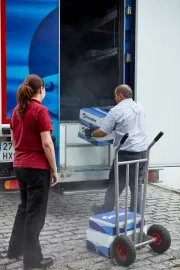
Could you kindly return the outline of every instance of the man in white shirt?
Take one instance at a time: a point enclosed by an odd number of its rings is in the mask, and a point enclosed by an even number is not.
[[[115,100],[117,104],[116,106],[112,108],[104,119],[100,129],[92,131],[86,131],[87,136],[99,137],[103,137],[110,133],[114,130],[115,135],[113,147],[116,149],[125,133],[129,134],[127,141],[123,145],[119,153],[119,161],[127,161],[139,159],[146,158],[148,144],[147,139],[146,127],[145,122],[145,114],[142,107],[138,104],[132,99],[132,89],[127,85],[123,84],[118,86],[115,90]],[[114,161],[110,170],[109,179],[109,186],[106,193],[105,198],[104,204],[102,206],[98,206],[94,205],[91,209],[94,214],[102,213],[114,210],[115,200],[115,193],[114,170]],[[129,184],[131,195],[130,211],[134,211],[135,182],[135,165],[131,163],[129,174]],[[139,169],[138,194],[138,199],[137,212],[141,213],[142,182],[144,176],[145,168],[145,164],[140,162]],[[119,195],[123,192],[126,182],[126,165],[122,166],[119,166]]]

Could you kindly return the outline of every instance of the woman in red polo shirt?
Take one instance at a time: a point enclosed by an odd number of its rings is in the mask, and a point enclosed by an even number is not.
[[[54,147],[51,135],[53,128],[48,109],[44,106],[41,103],[45,96],[45,88],[43,80],[39,76],[32,74],[25,78],[24,83],[19,88],[17,92],[17,100],[18,104],[14,109],[12,113],[10,126],[11,130],[11,137],[15,152],[13,164],[16,176],[18,180],[20,188],[21,202],[18,208],[9,245],[8,254],[8,258],[16,258],[22,255],[25,269],[44,268],[53,264],[52,258],[43,258],[39,241],[39,235],[44,225],[46,214],[49,188],[51,180],[51,186],[54,186],[57,182],[57,172]]]

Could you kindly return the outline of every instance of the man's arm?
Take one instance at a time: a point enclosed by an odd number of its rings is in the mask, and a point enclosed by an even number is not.
[[[100,129],[96,129],[98,130],[94,130],[92,133],[92,137],[104,137],[108,135],[108,134],[104,132]]]
[[[104,119],[103,118],[102,124],[99,129],[95,130],[90,131],[92,130],[91,129],[85,133],[89,136],[87,137],[104,137],[111,133],[112,133],[113,130],[115,126],[116,121],[115,118],[114,113],[113,115],[112,111],[109,111],[109,112]]]
[[[99,129],[94,131],[93,132],[93,136],[98,137],[104,137],[108,135],[109,134],[111,134],[115,126],[116,120],[115,121],[115,116],[111,110],[109,112],[103,120],[101,125]]]

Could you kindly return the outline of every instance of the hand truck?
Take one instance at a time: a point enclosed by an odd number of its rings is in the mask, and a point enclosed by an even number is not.
[[[152,249],[157,253],[161,254],[168,250],[171,244],[171,237],[168,230],[161,225],[155,224],[148,228],[147,233],[148,234],[144,233],[145,216],[146,202],[147,189],[148,181],[148,171],[150,154],[150,150],[153,145],[163,136],[163,132],[160,132],[151,143],[148,147],[147,152],[147,158],[129,161],[118,162],[118,153],[121,147],[128,138],[129,134],[127,133],[124,135],[119,145],[115,151],[114,165],[115,179],[115,201],[116,223],[116,236],[114,240],[111,245],[110,251],[112,260],[117,264],[123,266],[128,266],[135,262],[136,256],[136,249],[144,246],[149,244]],[[134,214],[134,224],[133,233],[131,237],[127,236],[127,230],[128,208],[128,197],[129,175],[129,165],[134,163],[136,167],[135,172],[135,191]],[[126,164],[126,183],[125,206],[125,221],[124,234],[119,234],[119,176],[119,172],[118,167]],[[145,168],[144,189],[142,206],[141,219],[140,232],[137,232],[136,226],[137,216],[137,204],[139,163],[143,163],[141,162],[145,163]]]

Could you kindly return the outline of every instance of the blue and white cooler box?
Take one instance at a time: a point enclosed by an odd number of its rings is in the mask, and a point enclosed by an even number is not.
[[[114,137],[114,132],[104,137],[100,138],[93,137],[93,138],[88,139],[85,135],[84,130],[90,127],[90,125],[97,129],[100,127],[104,117],[106,116],[109,111],[112,107],[105,107],[101,108],[93,107],[91,108],[84,108],[80,110],[79,121],[80,124],[79,127],[78,137],[87,141],[90,143],[91,143],[98,146],[103,146],[108,145],[113,143]]]
[[[105,213],[90,217],[89,222],[89,227],[87,230],[87,249],[90,251],[106,257],[110,257],[110,247],[116,236],[116,218],[115,211]],[[130,236],[133,234],[134,224],[134,213],[128,211],[127,235]],[[125,222],[125,210],[120,208],[119,213],[119,234],[124,234]],[[136,230],[138,232],[140,232],[141,220],[141,215],[137,213]],[[147,228],[148,227],[144,226],[144,232],[147,233]]]

